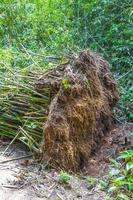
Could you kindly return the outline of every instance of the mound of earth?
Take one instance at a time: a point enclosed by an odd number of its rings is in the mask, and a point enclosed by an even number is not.
[[[81,52],[79,56],[71,58],[68,63],[57,66],[46,73],[37,81],[36,86],[38,90],[49,87],[51,91],[47,122],[44,125],[44,139],[42,145],[43,159],[49,162],[52,166],[70,171],[77,171],[83,168],[86,164],[91,153],[97,149],[100,145],[105,136],[113,126],[114,122],[112,116],[112,110],[116,103],[119,97],[115,82],[110,74],[108,63],[98,55],[89,50]]]

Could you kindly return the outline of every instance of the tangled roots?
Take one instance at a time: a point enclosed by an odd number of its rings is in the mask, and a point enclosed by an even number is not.
[[[99,56],[88,49],[87,51],[84,51],[77,57],[72,58],[67,64],[57,66],[57,67],[51,70],[38,81],[42,88],[50,86],[51,90],[51,100],[48,114],[48,118],[44,126],[44,139],[42,147],[43,153],[43,158],[48,161],[55,167],[61,168],[72,171],[77,171],[83,168],[92,152],[99,146],[104,136],[111,128],[113,124],[112,113],[112,109],[117,101],[118,99],[118,92],[116,88],[116,85],[111,75],[109,70],[108,63]]]

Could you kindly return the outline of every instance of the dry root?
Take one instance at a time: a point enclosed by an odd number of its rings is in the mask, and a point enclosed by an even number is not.
[[[44,154],[43,158],[48,161],[54,166],[58,168],[62,168],[66,170],[77,171],[83,168],[92,152],[99,146],[106,133],[111,129],[113,124],[112,115],[112,109],[117,101],[118,99],[118,92],[116,88],[116,85],[110,73],[108,65],[101,57],[89,50],[83,52],[77,57],[71,59],[69,63],[64,65],[60,65],[55,68],[51,70],[41,78],[38,82],[42,88],[50,86],[51,90],[51,100],[49,108],[48,120],[45,124],[44,129],[44,139],[42,147]]]

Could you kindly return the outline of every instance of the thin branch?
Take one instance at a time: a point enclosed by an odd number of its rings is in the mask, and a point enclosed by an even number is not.
[[[1,161],[0,164],[2,164],[14,161],[18,160],[22,160],[26,158],[32,158],[33,154],[29,154],[29,155],[22,156],[15,158],[4,161]]]

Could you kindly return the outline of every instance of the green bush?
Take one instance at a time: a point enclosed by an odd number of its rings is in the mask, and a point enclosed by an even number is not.
[[[58,55],[71,54],[71,52],[76,52],[85,48],[91,48],[104,56],[109,61],[111,69],[119,83],[121,95],[120,105],[129,121],[133,120],[131,109],[133,89],[132,86],[133,72],[131,68],[133,63],[131,58],[132,50],[132,22],[133,18],[132,7],[132,0],[124,0],[119,2],[116,0],[109,1],[109,0],[85,0],[67,0],[63,1],[59,0],[26,0],[22,1],[16,0],[3,0],[0,5],[0,35],[1,39],[0,44],[0,48],[9,52],[5,59],[0,57],[0,65],[9,64],[16,68],[35,67],[45,67],[47,63],[44,55]],[[4,53],[0,52],[1,56]]]
[[[132,149],[130,150],[126,150],[122,152],[121,153],[117,160],[111,160],[113,169],[109,172],[107,180],[104,180],[100,182],[101,187],[108,189],[108,191],[114,198],[115,199],[122,200],[120,199],[129,200],[132,198],[133,194],[133,151]]]

